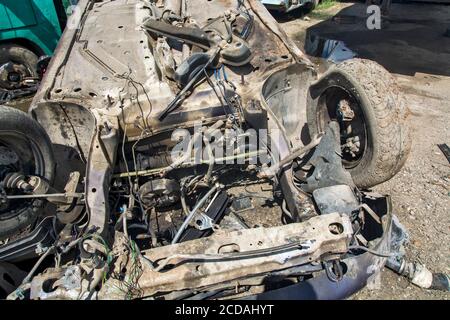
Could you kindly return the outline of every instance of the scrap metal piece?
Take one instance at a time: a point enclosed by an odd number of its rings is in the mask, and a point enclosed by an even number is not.
[[[142,253],[148,263],[144,265],[144,271],[138,283],[145,296],[149,296],[159,292],[167,292],[186,289],[194,289],[210,285],[215,285],[274,271],[307,264],[314,261],[332,259],[348,251],[348,243],[352,236],[353,232],[350,220],[346,215],[336,213],[313,218],[303,223],[296,223],[278,227],[249,229],[232,232],[217,232],[207,238],[156,248]],[[120,298],[115,288],[117,280],[109,279],[99,293],[99,297]],[[329,228],[333,225],[339,225],[340,233],[333,232]]]
[[[344,42],[336,40],[323,38],[314,34],[308,34],[305,45],[305,50],[309,55],[319,57],[327,60],[334,63],[338,63],[357,57],[357,54],[346,46]]]
[[[143,26],[146,30],[157,35],[179,40],[190,44],[195,45],[203,49],[208,50],[211,46],[213,42],[208,35],[204,31],[197,27],[178,27],[171,24],[165,22],[152,19],[147,19]]]
[[[201,231],[209,230],[214,228],[214,221],[208,216],[202,213],[200,213],[192,224],[195,228]]]
[[[322,215],[323,214],[328,214],[338,212],[349,214],[358,209],[360,205],[358,200],[350,187],[346,185],[338,185],[319,189],[313,191],[313,197]]]
[[[232,66],[241,66],[245,65],[250,62],[253,57],[250,47],[248,43],[241,39],[236,39],[231,42],[223,46],[223,49],[221,53],[222,63]]]
[[[201,69],[203,69],[210,59],[210,56],[206,53],[194,53],[190,56],[185,60],[184,60],[176,70],[174,75],[174,79],[178,84],[183,89]]]
[[[234,213],[239,213],[254,209],[254,208],[251,197],[247,196],[241,196],[243,197],[235,198],[233,201],[231,207]]]
[[[450,164],[450,149],[448,145],[446,144],[439,144],[438,146],[443,153],[447,159]]]
[[[351,106],[350,105],[351,102],[346,99],[344,99],[339,102],[337,111],[341,118],[343,122],[349,122],[353,121],[355,117],[355,113]]]
[[[308,192],[312,192],[317,189],[338,185],[346,185],[355,188],[354,183],[349,172],[345,170],[342,164],[340,140],[340,133],[339,124],[333,120],[327,128],[324,135],[313,156],[309,162],[314,166],[314,172],[307,180],[307,184],[302,188]]]
[[[7,262],[14,263],[33,258],[38,256],[38,248],[45,248],[53,244],[55,240],[53,230],[52,217],[47,217],[28,235],[0,247],[0,262]]]
[[[202,218],[201,215],[194,213],[199,211],[195,208],[190,212],[193,213],[192,217],[186,217],[185,223],[190,220],[190,222],[186,224],[186,228],[181,233],[183,226],[178,230],[179,236],[177,241],[181,243],[187,241],[201,238],[206,236],[210,234],[212,229],[207,227],[211,225],[213,226],[219,223],[226,211],[230,199],[225,191],[218,190],[211,200],[204,213],[201,214],[206,216]],[[187,226],[191,224],[196,224],[200,228],[191,227]],[[207,200],[208,197],[205,196],[203,199]],[[206,223],[206,226],[202,226],[203,223]]]
[[[169,179],[154,179],[142,185],[139,190],[139,194],[142,202],[146,207],[166,207],[172,205],[177,202],[180,198],[180,187],[179,183],[175,180]]]
[[[396,258],[389,258],[386,264],[388,268],[405,277],[412,283],[420,288],[437,290],[444,291],[450,291],[450,279],[449,275],[441,273],[433,273],[423,265],[419,263],[411,263],[404,259],[397,260]]]
[[[75,171],[70,173],[69,180],[66,184],[64,190],[66,195],[67,196],[63,198],[64,202],[60,202],[58,205],[57,214],[58,220],[63,223],[66,224],[74,222],[80,215],[84,209],[84,204],[81,199],[74,196],[72,196],[76,194],[77,188],[79,188],[80,179],[81,175],[80,172]]]
[[[44,273],[33,278],[30,289],[30,298],[33,299],[45,300],[58,299],[70,299],[75,300],[88,298],[85,296],[81,296],[82,280],[81,282],[80,268],[76,266],[65,269],[53,268],[48,270]],[[53,283],[53,286],[49,288],[47,283]]]

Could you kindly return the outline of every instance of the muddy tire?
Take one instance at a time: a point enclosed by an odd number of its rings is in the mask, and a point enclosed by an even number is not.
[[[55,166],[52,147],[51,143],[45,131],[38,123],[23,112],[6,106],[0,106],[0,150],[3,154],[2,161],[0,164],[0,184],[8,173],[21,172],[26,175],[34,175],[42,177],[51,183],[53,179]],[[34,222],[39,215],[45,201],[38,199],[32,200],[12,200],[6,203],[0,203],[0,239],[6,238],[27,227]],[[14,154],[16,159],[7,164],[6,161],[5,153]]]
[[[9,63],[8,69],[9,71],[0,72],[0,88],[8,90],[17,89],[21,87],[21,81],[26,77],[38,78],[37,68],[38,60],[38,56],[28,49],[18,45],[10,44],[0,44],[0,66],[4,66]]]
[[[311,136],[323,132],[327,122],[333,120],[339,121],[341,128],[341,137],[344,165],[350,172],[356,185],[361,188],[367,189],[387,181],[396,175],[405,163],[410,151],[411,143],[409,129],[406,119],[409,112],[404,99],[392,75],[380,65],[372,61],[359,59],[352,59],[334,66],[316,83],[311,86],[307,110],[309,131]]]

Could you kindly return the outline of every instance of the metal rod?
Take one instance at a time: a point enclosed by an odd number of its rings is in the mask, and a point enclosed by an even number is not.
[[[260,173],[260,177],[264,177],[267,178],[275,176],[284,166],[290,163],[301,156],[310,151],[314,148],[320,144],[321,139],[322,138],[317,136],[313,138],[313,139],[308,145],[301,147],[298,148],[292,151],[288,156],[269,168],[264,172]]]
[[[248,161],[255,156],[264,155],[268,152],[261,150],[259,151],[255,151],[247,153],[244,153],[232,156],[219,158],[215,158],[215,163],[225,163],[232,160],[236,160],[244,158],[248,158]],[[153,169],[138,171],[122,173],[113,175],[113,178],[124,178],[138,176],[156,175],[165,170],[165,168],[157,168]],[[209,164],[209,161],[205,161],[203,160],[199,163],[195,163],[195,159],[191,157],[190,161],[183,164],[183,167],[187,167],[196,165]]]
[[[177,243],[182,234],[196,213],[212,194],[217,191],[219,185],[215,185],[214,187],[210,189],[204,197],[200,200],[198,202],[186,218],[181,226],[177,232],[171,243],[172,244],[173,244]]]
[[[70,198],[79,198],[83,197],[83,193],[59,193],[55,194],[49,194],[29,195],[21,195],[5,196],[4,198],[11,200],[18,199],[25,199],[44,198],[57,198],[61,197]]]

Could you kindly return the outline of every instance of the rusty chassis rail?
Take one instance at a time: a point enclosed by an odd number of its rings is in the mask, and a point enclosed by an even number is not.
[[[194,290],[206,287],[235,284],[244,285],[254,277],[277,271],[321,261],[333,260],[349,251],[348,245],[353,235],[353,231],[349,216],[335,213],[314,218],[302,223],[295,223],[278,227],[250,229],[233,232],[217,232],[207,238],[156,248],[142,252],[143,260],[143,272],[138,282],[143,297],[166,292],[179,291],[187,289]],[[110,278],[99,293],[99,298],[108,299],[121,298],[120,281]]]

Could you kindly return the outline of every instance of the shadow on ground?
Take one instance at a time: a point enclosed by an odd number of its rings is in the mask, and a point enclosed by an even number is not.
[[[366,25],[367,18],[366,5],[359,3],[349,4],[334,15],[328,16],[325,20],[307,28],[305,37],[318,36],[322,38],[344,41],[348,48],[357,53],[358,57],[373,60],[382,65],[391,72],[411,76],[422,73],[446,76],[450,76],[450,37],[443,36],[450,27],[450,5],[407,3],[399,3],[393,4],[389,17],[382,19],[382,30],[369,30]],[[323,14],[312,12],[311,17],[319,20],[323,19]],[[281,17],[281,23],[294,17]],[[304,39],[296,39],[304,43]]]

